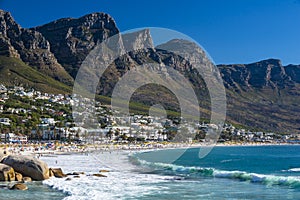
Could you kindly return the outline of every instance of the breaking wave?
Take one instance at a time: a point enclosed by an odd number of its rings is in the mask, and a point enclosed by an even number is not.
[[[300,188],[300,177],[296,176],[290,176],[270,175],[264,174],[252,173],[241,171],[231,171],[221,170],[213,168],[204,168],[192,166],[183,166],[174,164],[151,162],[146,161],[138,158],[132,155],[132,162],[136,164],[144,167],[148,169],[148,172],[166,174],[180,176],[184,177],[185,179],[192,178],[211,177],[218,178],[222,178],[233,179],[241,181],[245,181],[267,185],[274,186],[272,185],[285,186],[291,188]],[[291,169],[292,172],[296,169]],[[298,167],[296,171],[300,170]]]

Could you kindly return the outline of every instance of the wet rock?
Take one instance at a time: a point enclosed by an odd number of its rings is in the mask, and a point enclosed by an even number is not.
[[[101,173],[110,172],[109,170],[102,169],[98,171]]]
[[[70,173],[65,174],[69,176],[74,176],[78,175],[85,174],[84,172],[74,172]]]
[[[61,168],[50,168],[50,172],[51,170],[53,174],[56,178],[63,178],[67,176],[68,175],[64,174]]]
[[[32,182],[32,179],[29,177],[24,177],[22,178],[22,182],[25,182],[23,183],[28,182]]]
[[[93,174],[93,176],[100,177],[108,177],[106,175],[100,174]]]
[[[18,181],[22,181],[23,179],[23,175],[21,173],[15,172],[15,180]]]
[[[49,177],[53,177],[54,175],[53,171],[50,169],[49,170]]]
[[[25,184],[21,183],[18,183],[16,184],[9,189],[13,190],[27,190],[28,188]]]

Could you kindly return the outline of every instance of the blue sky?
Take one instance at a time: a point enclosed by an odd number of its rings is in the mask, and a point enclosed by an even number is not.
[[[282,60],[283,64],[300,64],[300,0],[183,0],[152,0],[150,1],[136,0],[54,0],[50,1],[46,0],[0,0],[0,8],[5,10],[11,12],[16,21],[23,27],[31,27],[38,26],[59,18],[68,17],[78,17],[93,12],[105,12],[111,15],[116,21],[117,25],[121,31],[142,27],[162,27],[172,29],[183,33],[189,36],[198,42],[210,55],[215,63],[219,64],[223,63],[227,64],[232,63],[249,63],[269,58],[277,58]]]

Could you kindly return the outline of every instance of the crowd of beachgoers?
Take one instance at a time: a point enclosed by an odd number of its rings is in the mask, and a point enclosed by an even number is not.
[[[0,153],[4,155],[34,155],[38,157],[45,155],[58,154],[83,153],[87,153],[93,151],[104,151],[127,150],[135,150],[133,151],[152,149],[159,149],[182,148],[189,148],[205,146],[213,145],[220,146],[241,146],[264,145],[286,145],[289,143],[262,143],[254,142],[250,143],[230,142],[213,144],[203,143],[186,143],[164,142],[152,142],[132,144],[83,144],[69,143],[42,142],[38,143],[16,144],[0,144]]]

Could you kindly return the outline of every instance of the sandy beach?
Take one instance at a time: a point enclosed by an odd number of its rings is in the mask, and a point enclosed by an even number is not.
[[[268,143],[250,142],[244,143],[238,142],[234,142],[218,143],[215,145],[211,145],[207,143],[185,143],[163,142],[151,142],[136,144],[90,144],[86,145],[70,144],[60,144],[53,142],[51,143],[46,143],[24,144],[0,144],[0,157],[13,154],[14,155],[32,155],[37,157],[56,154],[58,155],[67,154],[82,153],[86,153],[96,151],[107,151],[107,152],[124,150],[125,151],[140,151],[160,149],[167,149],[190,148],[194,148],[212,146],[255,146],[278,145],[298,145],[300,144],[284,143]]]

